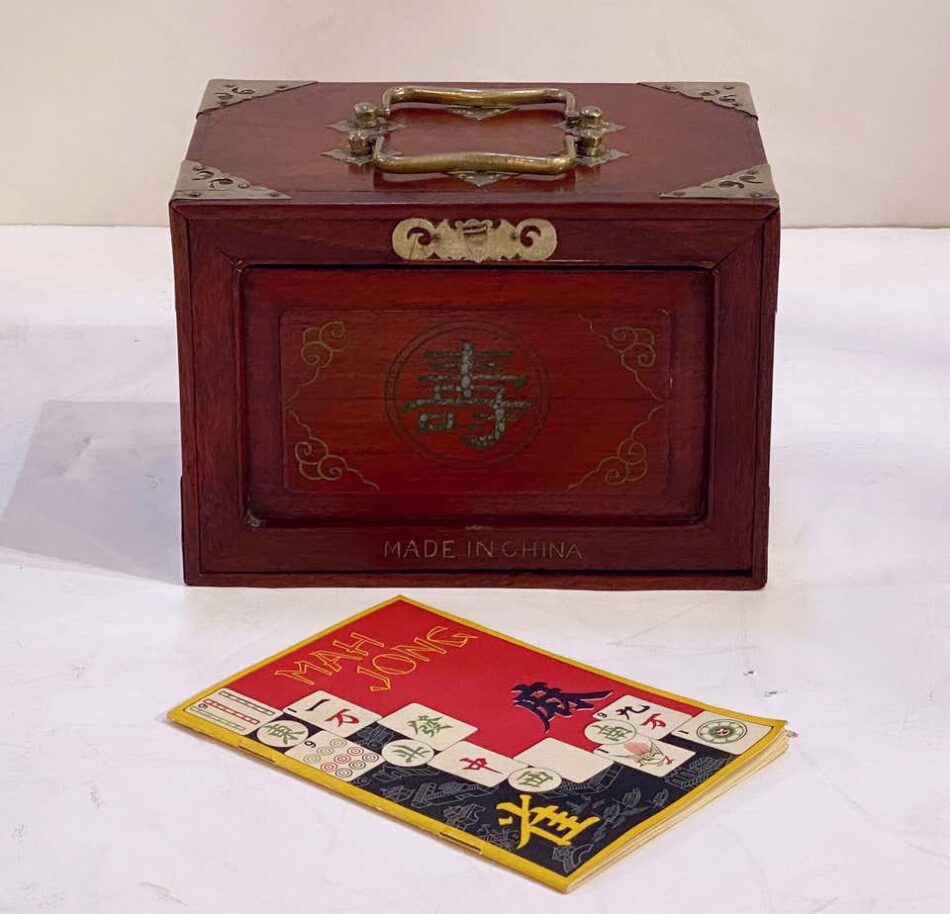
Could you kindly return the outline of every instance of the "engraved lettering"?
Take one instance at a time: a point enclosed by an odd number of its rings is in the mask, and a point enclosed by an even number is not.
[[[583,554],[578,544],[569,540],[522,539],[469,539],[460,540],[451,539],[437,540],[432,539],[386,540],[383,545],[383,555],[403,560],[414,559],[424,559],[450,562],[464,558],[471,559],[485,559],[582,560]]]

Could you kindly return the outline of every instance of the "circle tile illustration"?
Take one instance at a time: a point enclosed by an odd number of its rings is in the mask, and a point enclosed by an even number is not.
[[[697,736],[702,740],[709,743],[718,744],[735,742],[743,738],[748,732],[747,726],[740,721],[729,719],[719,719],[705,722],[697,729]]]
[[[509,785],[517,790],[528,793],[539,793],[555,789],[561,785],[562,777],[551,769],[536,767],[526,767],[513,772],[508,779]]]
[[[256,737],[265,745],[277,748],[288,748],[297,745],[309,737],[309,730],[304,724],[291,720],[281,719],[264,725],[257,730]]]
[[[602,744],[622,744],[632,739],[637,733],[636,727],[628,722],[620,719],[613,718],[593,722],[585,728],[584,735],[594,742]]]
[[[426,459],[448,466],[467,467],[489,466],[509,459],[528,446],[543,426],[548,410],[547,380],[541,361],[525,342],[503,327],[481,321],[457,321],[440,324],[410,340],[392,363],[386,384],[386,406],[389,423],[404,442]]]

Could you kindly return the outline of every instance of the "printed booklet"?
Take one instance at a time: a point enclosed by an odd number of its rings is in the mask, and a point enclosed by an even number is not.
[[[168,713],[174,722],[254,754],[338,793],[444,838],[565,892],[593,873],[648,840],[773,760],[786,749],[785,722],[740,714],[596,670],[403,597],[397,597],[342,622],[192,697]]]

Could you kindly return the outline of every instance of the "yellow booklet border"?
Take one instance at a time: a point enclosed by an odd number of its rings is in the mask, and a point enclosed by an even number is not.
[[[367,806],[452,842],[563,892],[606,863],[626,845],[635,840],[647,829],[656,829],[668,819],[678,814],[684,804],[699,804],[703,795],[716,790],[724,779],[737,777],[737,765],[725,766],[687,794],[623,834],[582,864],[569,876],[560,876],[543,867],[484,840],[317,770],[264,745],[185,712],[186,708],[222,687],[268,664],[393,603],[405,602],[455,622],[574,666],[648,692],[770,727],[772,731],[741,756],[742,769],[770,748],[783,737],[786,721],[743,714],[640,683],[543,649],[487,627],[404,596],[397,595],[350,616],[204,689],[172,708],[166,715],[170,720],[187,728],[260,757],[299,776]]]

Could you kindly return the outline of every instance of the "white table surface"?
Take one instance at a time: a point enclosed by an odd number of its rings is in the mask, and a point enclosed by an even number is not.
[[[569,656],[648,683],[753,713],[786,717],[798,735],[787,754],[759,776],[565,896],[163,721],[165,709],[197,690],[388,595],[390,590],[191,589],[180,584],[178,500],[179,449],[171,266],[166,232],[160,229],[4,227],[0,237],[0,911],[141,912],[384,911],[388,914],[545,911],[790,913],[950,912],[950,535],[948,345],[950,341],[950,230],[806,230],[785,232],[776,349],[770,584],[759,593],[597,593],[508,590],[409,590],[411,596]]]

